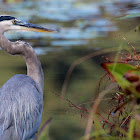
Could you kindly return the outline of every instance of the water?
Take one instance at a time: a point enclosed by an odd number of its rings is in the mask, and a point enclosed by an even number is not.
[[[79,58],[90,53],[108,50],[107,54],[102,53],[101,55],[92,58],[76,66],[71,76],[68,84],[68,88],[65,96],[76,105],[92,100],[96,93],[99,80],[104,73],[100,65],[102,61],[100,56],[105,55],[113,59],[115,54],[112,55],[111,51],[117,50],[120,44],[124,44],[126,46],[127,43],[120,38],[114,37],[118,34],[122,34],[138,49],[140,42],[138,42],[139,34],[134,32],[133,28],[137,25],[137,19],[127,21],[117,21],[113,19],[126,14],[140,13],[139,0],[108,0],[104,1],[100,0],[95,1],[89,0],[85,1],[81,0],[44,0],[40,1],[36,0],[27,1],[16,3],[0,3],[0,14],[8,14],[27,22],[38,24],[55,30],[58,32],[45,34],[46,33],[22,32],[10,32],[6,33],[7,38],[14,41],[18,39],[25,40],[33,46],[41,61],[44,70],[45,78],[44,101],[44,110],[42,124],[51,117],[53,117],[49,130],[50,139],[53,140],[59,139],[64,140],[76,140],[84,135],[84,132],[87,120],[85,117],[81,118],[81,112],[71,107],[64,101],[52,93],[56,92],[60,96],[63,83],[67,72],[71,64]],[[0,67],[1,69],[0,78],[1,76],[0,85],[3,85],[12,75],[19,73],[26,73],[26,67],[23,59],[17,56],[15,57],[10,56],[1,51]],[[90,108],[91,104],[89,104],[84,107]]]

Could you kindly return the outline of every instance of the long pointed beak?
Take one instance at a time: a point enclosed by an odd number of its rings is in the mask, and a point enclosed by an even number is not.
[[[16,22],[16,24],[14,24],[20,26],[21,30],[31,31],[40,32],[55,32],[55,30],[50,29],[37,25],[33,24],[20,21],[21,22]]]

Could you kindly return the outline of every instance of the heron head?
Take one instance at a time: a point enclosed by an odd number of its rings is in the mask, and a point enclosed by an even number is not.
[[[22,21],[17,19],[17,18],[11,16],[7,16],[8,15],[4,16],[0,16],[0,31],[5,32],[11,30],[19,30],[28,31],[43,32],[54,32],[54,30],[50,29],[37,25],[25,22]]]

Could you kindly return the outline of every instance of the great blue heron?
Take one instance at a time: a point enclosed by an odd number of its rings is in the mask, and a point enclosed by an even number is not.
[[[27,75],[22,74],[18,74],[14,76],[5,83],[0,89],[0,140],[27,140],[33,138],[38,130],[42,118],[43,94],[44,79],[43,72],[40,61],[39,60],[32,47],[27,43],[23,41],[19,41],[13,42],[9,41],[4,35],[4,32],[11,30],[22,30],[42,32],[53,32],[53,30],[49,29],[36,25],[24,22],[15,18],[16,17],[6,16],[0,16],[0,44],[1,48],[10,54],[15,55],[19,55],[23,56],[27,66]]]

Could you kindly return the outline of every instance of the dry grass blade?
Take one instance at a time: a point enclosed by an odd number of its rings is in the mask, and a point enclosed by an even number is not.
[[[101,92],[95,101],[95,102],[92,107],[92,109],[89,116],[87,126],[85,132],[85,140],[89,140],[92,127],[94,119],[94,117],[97,113],[98,105],[99,107],[100,102],[102,99],[106,94],[107,93],[111,90],[115,88],[114,87],[110,87],[112,88],[105,90]]]
[[[67,72],[64,82],[62,86],[61,96],[63,97],[67,94],[66,93],[68,82],[73,71],[76,66],[81,63],[93,57],[106,53],[110,52],[114,52],[118,50],[113,48],[112,51],[109,47],[109,49],[107,49],[100,51],[91,53],[80,58],[71,64],[71,65],[68,71]]]

